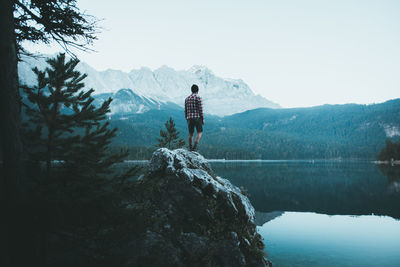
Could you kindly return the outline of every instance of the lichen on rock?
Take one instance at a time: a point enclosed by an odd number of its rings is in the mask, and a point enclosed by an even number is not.
[[[149,164],[147,173],[140,180],[138,185],[141,191],[141,201],[146,202],[146,208],[151,210],[145,232],[137,236],[127,248],[133,250],[125,262],[125,266],[266,266],[267,262],[264,258],[262,238],[257,232],[254,222],[254,209],[247,197],[242,194],[240,189],[233,185],[227,180],[215,175],[206,159],[198,153],[180,149],[171,151],[165,148],[161,148],[154,152]]]

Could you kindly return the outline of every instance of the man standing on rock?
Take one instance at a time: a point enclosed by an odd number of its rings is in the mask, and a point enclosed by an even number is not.
[[[197,85],[193,84],[191,88],[192,94],[185,99],[185,116],[187,121],[189,132],[189,147],[190,151],[197,151],[199,142],[201,138],[203,130],[202,125],[204,124],[204,120],[202,104],[202,100],[198,93],[199,89]],[[193,144],[193,140],[194,130],[195,126],[197,133],[194,145]]]

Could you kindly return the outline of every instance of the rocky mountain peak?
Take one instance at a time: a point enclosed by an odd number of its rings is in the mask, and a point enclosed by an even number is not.
[[[194,74],[198,76],[209,75],[214,75],[214,73],[207,67],[203,65],[193,65],[189,70],[189,72]]]
[[[193,83],[198,84],[200,88],[200,94],[204,100],[204,112],[208,114],[213,114],[223,116],[241,112],[251,109],[262,107],[278,108],[280,106],[260,96],[256,96],[246,83],[240,80],[227,79],[216,76],[207,66],[195,65],[188,70],[178,71],[167,66],[163,66],[153,71],[146,67],[130,71],[129,73],[118,70],[113,70],[97,71],[84,62],[80,62],[77,67],[80,72],[88,75],[84,82],[86,89],[93,88],[96,94],[109,93],[114,93],[123,88],[131,89],[135,94],[148,99],[153,99],[159,102],[172,102],[182,107],[186,96],[190,93],[190,88]],[[36,83],[36,75],[32,72],[32,68],[36,66],[43,70],[46,66],[46,57],[36,59],[23,57],[23,61],[18,66],[20,82],[31,86]],[[118,110],[131,110],[131,108],[118,108]],[[138,106],[135,109],[142,111]],[[116,109],[111,111],[116,114]]]

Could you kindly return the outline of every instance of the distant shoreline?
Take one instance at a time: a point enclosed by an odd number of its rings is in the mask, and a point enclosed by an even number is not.
[[[361,162],[370,162],[376,164],[385,164],[400,165],[400,160],[390,161],[379,161],[364,159],[276,159],[272,160],[260,159],[238,159],[234,160],[226,159],[207,159],[208,162],[219,163],[224,163],[245,162],[249,162],[268,163],[291,162],[313,163],[324,162],[352,162],[356,161]],[[126,160],[116,164],[125,163],[147,163],[151,160],[136,160],[132,159],[130,160]],[[60,163],[63,161],[55,160],[54,159],[53,163]],[[3,160],[0,160],[0,164],[3,164]]]
[[[400,165],[400,160],[390,160],[392,161],[387,160],[385,161],[374,161],[375,164],[382,165],[382,164],[389,165]]]
[[[368,162],[378,164],[383,164],[386,162],[381,162],[365,159],[279,159],[275,160],[257,159],[238,159],[234,160],[226,159],[207,159],[208,162],[217,163],[235,163],[246,162],[253,163],[251,162],[258,163],[269,163],[290,162],[312,163],[327,162],[352,162],[356,161],[361,162]],[[127,163],[147,163],[150,161],[148,160],[125,160],[122,162]],[[395,161],[395,164],[400,164],[400,161]],[[389,162],[386,163],[389,164]]]

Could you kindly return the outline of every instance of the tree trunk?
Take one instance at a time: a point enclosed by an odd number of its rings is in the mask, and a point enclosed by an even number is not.
[[[53,125],[50,125],[49,130],[47,141],[47,145],[46,162],[46,174],[47,178],[49,178],[51,173],[52,162],[53,158],[53,146],[54,130],[52,126]]]
[[[14,262],[13,258],[14,254],[17,250],[15,236],[17,230],[14,223],[15,222],[16,206],[19,201],[20,186],[22,175],[22,145],[20,133],[20,101],[18,89],[17,56],[13,12],[14,8],[13,4],[14,0],[0,0],[0,51],[1,55],[0,66],[0,84],[1,134],[3,165],[3,174],[0,181],[1,193],[1,204],[6,213],[5,219],[1,219],[2,224],[0,241],[2,246],[2,253],[7,253],[1,258],[7,260],[3,266],[11,266]]]

